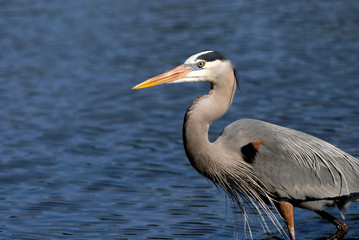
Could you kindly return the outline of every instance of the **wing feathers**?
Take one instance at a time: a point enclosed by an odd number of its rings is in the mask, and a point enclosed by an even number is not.
[[[244,160],[253,165],[253,170],[256,175],[267,187],[273,193],[289,198],[298,200],[313,199],[322,199],[348,195],[355,192],[359,192],[359,161],[345,152],[326,142],[313,136],[295,130],[282,127],[258,120],[250,119],[242,119],[228,126],[223,132],[216,142],[235,148],[241,152]],[[253,143],[261,141],[260,148],[256,149]]]

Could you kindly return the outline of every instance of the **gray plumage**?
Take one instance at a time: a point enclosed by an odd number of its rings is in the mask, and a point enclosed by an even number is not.
[[[224,132],[215,143],[232,147],[233,151],[240,149],[240,147],[252,142],[259,140],[263,141],[253,164],[253,171],[260,179],[271,193],[279,197],[294,199],[300,207],[303,201],[310,200],[312,204],[307,203],[302,207],[321,210],[323,206],[319,206],[314,200],[328,200],[332,205],[334,202],[334,198],[340,197],[336,203],[341,207],[345,205],[353,193],[359,193],[359,161],[350,155],[330,144],[320,139],[302,132],[253,119],[244,119],[235,122],[225,128]],[[236,141],[236,146],[231,146]]]
[[[275,206],[287,224],[290,238],[295,240],[293,213],[293,206],[300,207],[314,211],[337,226],[338,231],[329,239],[341,239],[348,230],[347,225],[324,211],[324,206],[336,204],[341,212],[348,202],[359,198],[359,161],[350,155],[330,144],[320,139],[302,132],[253,119],[242,119],[227,126],[215,142],[210,142],[208,138],[208,132],[210,124],[222,116],[231,105],[236,87],[236,80],[235,71],[231,63],[222,54],[212,51],[206,51],[194,55],[188,58],[184,65],[150,79],[133,88],[143,88],[169,82],[208,81],[211,85],[211,91],[206,95],[196,98],[185,114],[183,129],[183,138],[186,154],[190,162],[195,169],[228,193],[231,198],[241,209],[249,229],[247,207],[257,211],[264,227],[268,229],[264,216],[267,215],[277,228],[281,230],[280,223],[267,205]]]

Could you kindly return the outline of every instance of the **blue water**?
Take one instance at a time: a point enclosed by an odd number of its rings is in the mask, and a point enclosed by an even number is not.
[[[258,118],[313,134],[340,147],[354,156],[359,157],[359,1],[264,1],[260,0],[231,2],[221,1],[144,1],[140,0],[122,1],[51,1],[40,0],[36,1],[1,1],[0,13],[0,239],[246,239],[241,214],[233,215],[229,199],[194,170],[187,161],[182,146],[181,128],[184,112],[195,97],[208,91],[208,84],[165,85],[139,91],[130,90],[132,86],[152,76],[179,65],[190,55],[206,49],[220,50],[234,63],[240,75],[240,89],[229,112],[211,128],[211,139],[215,139],[226,124],[241,118]],[[297,239],[318,239],[329,236],[336,228],[311,212],[296,208],[295,217]],[[351,228],[345,239],[359,239],[359,203],[353,203],[347,213],[346,222]],[[254,216],[252,225],[253,239],[269,239],[282,236],[271,226],[272,234],[265,234]]]

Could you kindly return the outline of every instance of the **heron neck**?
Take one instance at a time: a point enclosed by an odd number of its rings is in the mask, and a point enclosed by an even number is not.
[[[212,85],[209,94],[202,96],[196,98],[185,114],[183,129],[183,138],[186,154],[193,167],[202,174],[208,177],[211,175],[210,170],[214,168],[217,164],[212,164],[216,154],[214,144],[209,141],[208,136],[209,127],[212,122],[223,116],[230,106],[233,99],[235,88],[235,78],[229,84],[220,86]]]

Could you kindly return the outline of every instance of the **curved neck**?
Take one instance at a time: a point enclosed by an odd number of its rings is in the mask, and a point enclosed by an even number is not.
[[[208,177],[212,175],[211,173],[217,165],[212,163],[215,158],[216,152],[214,145],[208,140],[208,133],[210,124],[225,114],[232,102],[236,85],[235,77],[234,75],[226,79],[222,79],[219,85],[212,84],[209,94],[197,97],[186,112],[183,127],[183,138],[186,154],[193,167],[202,174]]]

